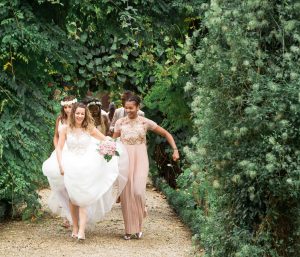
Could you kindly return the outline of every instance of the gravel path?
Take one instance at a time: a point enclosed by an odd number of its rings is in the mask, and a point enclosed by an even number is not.
[[[168,205],[164,196],[149,185],[147,189],[147,203],[149,216],[146,218],[144,228],[144,237],[140,240],[133,239],[128,241],[122,240],[123,230],[123,223],[120,205],[116,204],[111,212],[106,217],[103,221],[98,223],[94,231],[86,232],[86,240],[83,242],[78,242],[70,237],[70,230],[61,227],[62,221],[60,218],[52,216],[49,212],[45,203],[49,194],[49,189],[45,189],[40,192],[42,202],[45,213],[42,219],[36,222],[28,222],[16,221],[0,224],[0,256],[40,257],[49,256],[70,256],[75,257],[79,256],[98,257],[133,257],[137,256],[150,257],[181,257],[196,256],[191,239],[191,234],[188,229],[184,226],[173,211]]]

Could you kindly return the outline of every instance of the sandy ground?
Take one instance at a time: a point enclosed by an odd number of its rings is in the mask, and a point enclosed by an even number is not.
[[[123,223],[120,205],[116,204],[113,209],[102,222],[99,222],[94,230],[86,233],[86,240],[83,242],[78,242],[70,237],[71,231],[60,226],[62,222],[61,218],[53,216],[50,214],[46,204],[49,193],[49,189],[45,189],[40,192],[41,200],[45,214],[41,219],[35,222],[28,222],[16,221],[0,224],[0,256],[40,257],[47,256],[87,256],[91,257],[95,256],[99,257],[103,256],[108,257],[133,257],[137,256],[150,257],[176,257],[199,256],[195,251],[192,243],[190,231],[184,226],[174,212],[169,206],[163,195],[155,190],[151,185],[148,185],[147,192],[147,196],[148,216],[145,221],[144,230],[144,237],[139,240],[133,239],[128,241],[122,240],[123,232]]]

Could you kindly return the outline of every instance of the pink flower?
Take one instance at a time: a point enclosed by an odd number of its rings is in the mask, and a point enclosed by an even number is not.
[[[103,156],[105,160],[109,161],[111,160],[113,156],[119,156],[119,154],[116,148],[116,142],[114,141],[105,140],[107,141],[103,141],[99,146],[98,152]]]

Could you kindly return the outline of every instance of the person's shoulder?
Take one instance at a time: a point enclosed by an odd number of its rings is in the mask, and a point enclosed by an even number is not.
[[[60,133],[63,133],[61,132],[66,133],[67,133],[67,132],[69,128],[70,127],[66,124],[62,124],[60,129]]]
[[[124,107],[120,107],[116,109],[115,112],[120,112],[124,110]]]
[[[123,117],[119,118],[116,122],[116,123],[121,124],[126,120],[126,117]]]
[[[145,114],[142,110],[138,110],[138,115],[144,117],[145,115]]]
[[[117,108],[114,113],[115,116],[119,115],[120,111],[121,113],[122,108],[121,106],[121,108]]]
[[[108,114],[101,114],[102,119],[106,120],[110,119],[109,118]]]
[[[139,119],[143,121],[152,121],[152,120],[143,116],[139,116]]]
[[[107,116],[108,114],[106,111],[102,110],[101,111],[101,115],[103,115]]]
[[[102,110],[101,111],[101,116],[104,118],[108,118],[108,113]]]
[[[58,115],[56,119],[57,124],[59,121],[60,123],[62,119],[61,115]]]
[[[123,115],[122,115],[124,112],[124,107],[119,107],[121,108],[117,108],[115,111],[114,116],[118,118],[119,120],[120,116],[123,117]]]
[[[121,117],[123,118],[119,118],[115,123],[115,126],[113,127],[118,128],[118,130],[121,128],[124,123],[125,119],[125,117]]]
[[[158,125],[156,122],[148,118],[141,116],[139,116],[140,121],[143,123],[148,125],[149,126],[154,128],[155,127]]]

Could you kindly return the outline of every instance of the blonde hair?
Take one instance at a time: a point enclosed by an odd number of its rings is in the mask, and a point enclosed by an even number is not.
[[[85,111],[85,116],[81,126],[83,129],[89,131],[87,132],[91,132],[95,126],[94,125],[94,121],[87,106],[85,104],[78,102],[80,103],[77,103],[73,104],[71,112],[69,119],[69,126],[71,130],[75,128],[75,113],[78,107],[79,108],[83,108]]]

